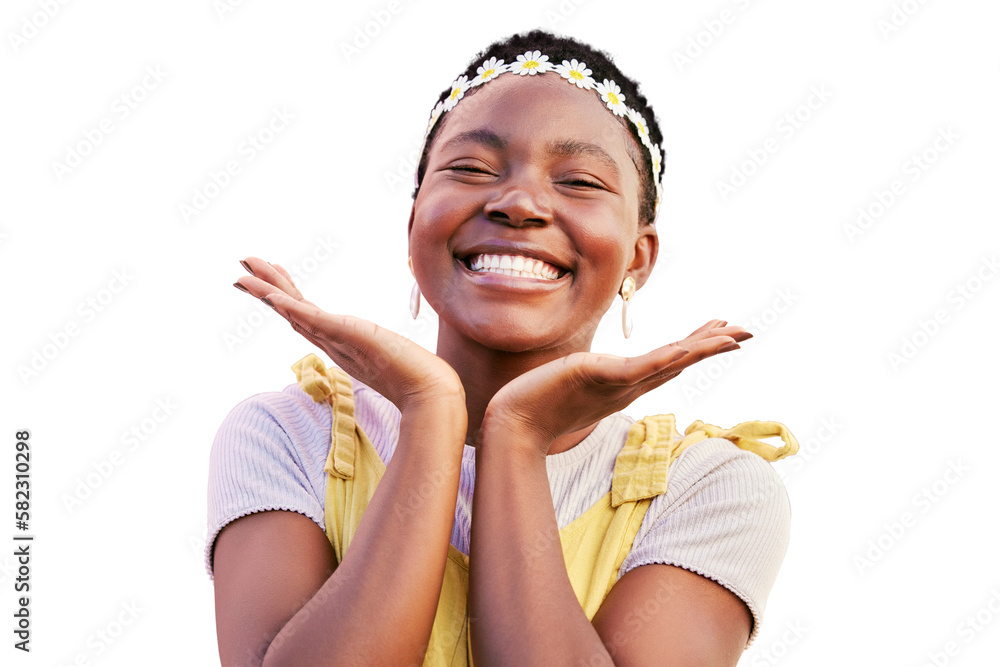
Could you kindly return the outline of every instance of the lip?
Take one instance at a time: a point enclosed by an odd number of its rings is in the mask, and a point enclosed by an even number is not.
[[[555,267],[560,270],[561,274],[556,280],[547,282],[558,282],[572,274],[572,269],[568,262],[556,257],[544,248],[528,243],[499,240],[490,240],[473,246],[455,253],[456,259],[471,273],[477,273],[470,271],[466,265],[469,258],[481,254],[508,255],[518,255],[533,259],[540,260]],[[517,278],[520,280],[533,280],[531,279]],[[506,277],[500,274],[491,274]]]

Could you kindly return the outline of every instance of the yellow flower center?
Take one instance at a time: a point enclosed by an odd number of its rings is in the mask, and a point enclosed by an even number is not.
[[[614,93],[609,91],[608,94],[608,98],[611,103],[617,106],[620,102],[618,97]]]
[[[524,69],[532,69],[536,68],[540,66],[539,62],[534,60],[526,61],[522,67]]]
[[[458,95],[461,89],[459,87],[455,87],[457,88],[454,88],[450,96],[450,99],[455,99]]]
[[[495,69],[487,69],[489,70],[485,70],[481,76],[481,79],[484,81],[488,79],[492,76],[495,71]]]
[[[583,74],[580,72],[576,70],[571,70],[570,72],[570,76],[574,79],[579,80],[583,80],[584,78]]]
[[[647,131],[643,123],[641,121],[637,123],[637,126],[641,134],[644,135],[648,132]]]

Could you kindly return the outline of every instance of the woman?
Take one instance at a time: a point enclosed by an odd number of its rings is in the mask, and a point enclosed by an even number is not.
[[[655,218],[662,169],[655,116],[638,90],[603,54],[580,42],[537,31],[492,44],[441,97],[429,123],[408,229],[411,266],[421,295],[440,317],[436,355],[370,322],[325,312],[305,300],[282,267],[251,257],[237,287],[264,300],[340,367],[329,370],[312,355],[295,365],[300,384],[246,401],[227,418],[213,447],[209,563],[214,569],[220,656],[228,664],[481,664],[735,664],[752,635],[787,544],[788,500],[759,443],[702,427],[681,440],[669,419],[634,421],[617,412],[702,359],[737,348],[751,334],[720,319],[707,323],[684,340],[631,359],[589,352],[599,320],[620,293],[624,301],[623,328],[629,335],[628,298],[644,284],[658,257]],[[779,456],[795,450],[789,435]]]

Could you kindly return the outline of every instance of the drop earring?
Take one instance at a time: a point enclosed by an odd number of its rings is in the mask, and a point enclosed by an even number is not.
[[[631,276],[624,278],[620,293],[623,299],[622,314],[622,328],[625,339],[628,339],[632,331],[632,320],[630,310],[630,300],[633,296],[636,290],[635,281]]]
[[[409,306],[410,313],[413,319],[416,320],[419,314],[421,296],[418,283],[415,280],[411,292]],[[408,260],[409,267],[411,274],[415,276],[412,263],[412,256]]]

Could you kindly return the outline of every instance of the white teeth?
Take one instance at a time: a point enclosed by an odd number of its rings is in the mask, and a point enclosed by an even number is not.
[[[474,271],[482,271],[527,278],[540,278],[550,280],[558,279],[560,273],[559,269],[543,261],[522,256],[512,255],[483,254],[472,257],[469,261],[470,268]]]

